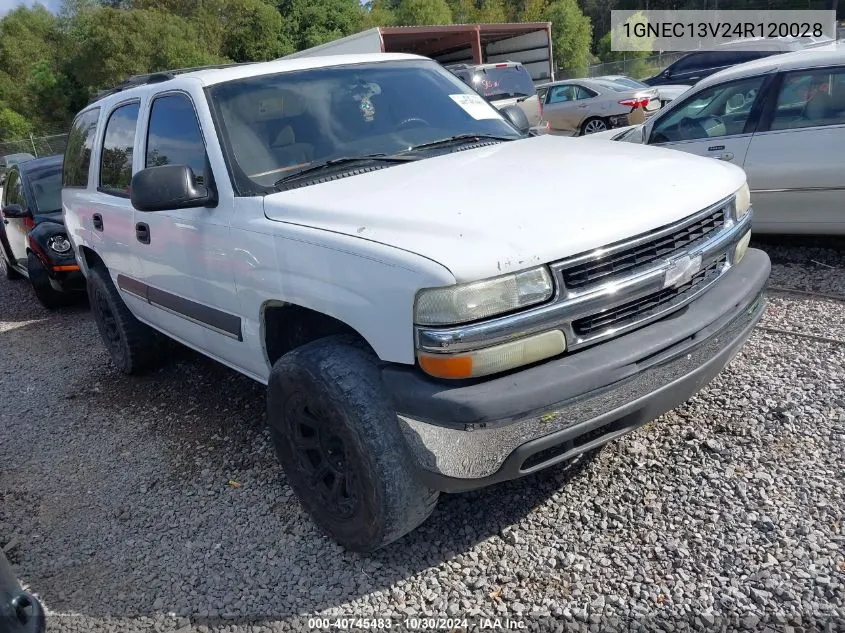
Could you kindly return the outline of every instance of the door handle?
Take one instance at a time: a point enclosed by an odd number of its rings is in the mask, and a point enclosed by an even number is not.
[[[145,223],[137,223],[135,229],[136,227],[136,237],[138,241],[144,244],[150,244],[150,233],[149,226]]]
[[[92,221],[94,229],[99,231],[103,231],[104,226],[102,217],[100,213],[95,213],[92,217]]]

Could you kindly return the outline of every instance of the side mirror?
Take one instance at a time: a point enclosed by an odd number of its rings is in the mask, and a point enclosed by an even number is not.
[[[165,165],[143,169],[133,176],[130,187],[130,200],[135,209],[146,212],[210,206],[215,206],[217,202],[216,192],[210,187],[197,183],[193,170],[188,165]]]
[[[20,204],[10,204],[2,208],[2,212],[5,217],[18,219],[25,218],[32,218],[32,213],[28,209],[24,209]]]
[[[531,125],[522,109],[514,105],[503,106],[500,111],[507,121],[522,134],[528,134]]]

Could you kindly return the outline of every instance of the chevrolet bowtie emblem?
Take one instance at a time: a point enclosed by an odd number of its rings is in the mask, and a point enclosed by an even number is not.
[[[668,261],[668,268],[665,273],[663,287],[665,288],[682,285],[691,281],[694,275],[700,271],[702,261],[701,254],[691,258],[688,254],[684,256]]]

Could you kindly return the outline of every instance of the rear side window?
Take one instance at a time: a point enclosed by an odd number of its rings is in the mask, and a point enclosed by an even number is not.
[[[147,137],[145,167],[159,166],[171,164],[180,165],[188,165],[193,170],[198,184],[205,180],[206,151],[197,116],[191,101],[184,95],[173,94],[156,98],[152,104]]]
[[[63,163],[63,187],[87,187],[90,163],[96,127],[100,112],[99,107],[80,113],[75,120],[70,131],[65,155]]]
[[[132,161],[134,141],[139,109],[139,102],[134,102],[116,108],[109,117],[105,130],[101,156],[100,175],[100,190],[106,193],[128,197],[130,183],[132,175]]]

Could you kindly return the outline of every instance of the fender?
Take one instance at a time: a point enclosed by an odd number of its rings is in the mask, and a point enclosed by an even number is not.
[[[68,238],[65,226],[60,220],[45,219],[38,222],[35,227],[27,234],[27,242],[31,250],[35,253],[48,269],[54,272],[61,272],[78,271],[79,267],[76,261],[73,247],[65,253],[59,253],[53,250],[49,245],[50,240],[57,236]]]

